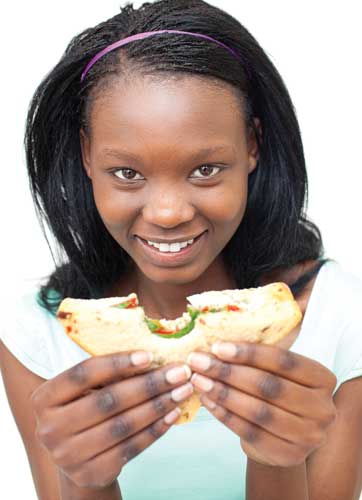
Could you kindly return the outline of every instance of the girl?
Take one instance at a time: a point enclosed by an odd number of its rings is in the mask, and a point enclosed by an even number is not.
[[[362,456],[360,441],[362,350],[357,313],[362,297],[362,284],[333,261],[325,259],[320,232],[304,215],[307,180],[299,127],[288,92],[278,72],[251,34],[233,17],[201,0],[163,0],[135,8],[128,4],[120,14],[74,38],[57,65],[40,84],[29,107],[25,146],[31,189],[40,217],[48,224],[59,245],[59,263],[37,293],[25,296],[8,312],[9,324],[3,328],[0,356],[3,377],[10,405],[26,447],[39,499],[241,499],[357,499],[361,488],[360,467]],[[185,312],[187,295],[204,291],[260,286],[277,280],[289,283],[304,315],[303,322],[280,345],[216,344],[212,355],[193,353],[187,362],[193,378],[183,365],[171,365],[148,372],[149,353],[134,352],[91,358],[65,336],[54,315],[62,297],[100,298],[136,292],[148,316],[174,318]],[[179,415],[177,405],[194,391],[199,391],[204,406],[192,424],[172,426]]]

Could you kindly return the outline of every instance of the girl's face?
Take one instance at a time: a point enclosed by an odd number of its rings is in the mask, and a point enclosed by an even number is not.
[[[109,233],[131,257],[142,274],[154,283],[187,284],[202,276],[212,263],[220,261],[220,254],[240,224],[246,207],[248,174],[257,166],[257,147],[254,134],[246,129],[239,99],[231,86],[218,84],[200,77],[186,77],[178,80],[159,81],[141,78],[126,84],[121,81],[94,101],[90,119],[90,138],[81,129],[80,136],[84,167],[92,182],[96,206]],[[178,250],[178,246],[156,248],[146,242],[185,242],[196,238],[195,242],[178,252],[161,252],[162,248]]]

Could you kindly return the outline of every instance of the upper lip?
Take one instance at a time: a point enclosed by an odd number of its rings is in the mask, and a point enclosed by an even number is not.
[[[173,239],[159,238],[148,237],[138,236],[142,239],[146,241],[152,241],[152,242],[161,244],[162,243],[170,244],[175,243],[179,243],[191,240],[196,238],[205,232],[204,230],[203,232],[196,234],[198,235],[181,237]]]

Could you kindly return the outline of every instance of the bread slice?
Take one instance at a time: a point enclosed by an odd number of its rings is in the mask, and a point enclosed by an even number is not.
[[[126,297],[116,297],[90,300],[66,298],[60,304],[57,316],[68,336],[91,355],[101,355],[132,350],[147,350],[153,353],[154,359],[150,369],[156,368],[172,362],[184,362],[192,351],[199,350],[210,352],[212,344],[218,340],[234,342],[244,341],[268,344],[275,344],[289,333],[301,320],[302,314],[287,285],[283,283],[274,283],[258,288],[235,290],[209,291],[187,297],[193,311],[198,312],[193,329],[181,338],[167,338],[167,335],[157,335],[150,331],[143,308],[138,305],[137,296],[133,293]],[[201,405],[199,395],[195,393],[180,405],[182,412],[176,424],[191,422],[196,415]],[[174,320],[160,320],[160,324],[166,329],[183,327],[191,318],[189,312]],[[137,306],[123,309],[113,307],[132,299]]]

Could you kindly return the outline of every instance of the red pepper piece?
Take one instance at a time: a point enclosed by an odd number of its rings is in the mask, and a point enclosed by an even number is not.
[[[136,299],[135,297],[131,299],[127,302],[129,302],[127,306],[126,307],[126,308],[130,308],[137,307]]]
[[[125,309],[130,308],[138,307],[138,305],[136,299],[137,298],[132,298],[122,303],[116,304],[111,307],[120,307]]]
[[[178,332],[176,331],[168,331],[160,329],[156,330],[152,333],[163,334],[174,334]]]
[[[227,308],[228,311],[240,311],[240,308],[238,306],[234,305],[228,305]]]

